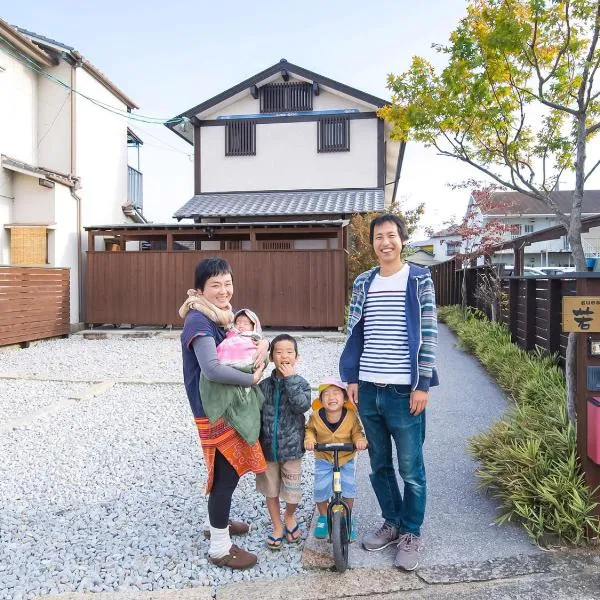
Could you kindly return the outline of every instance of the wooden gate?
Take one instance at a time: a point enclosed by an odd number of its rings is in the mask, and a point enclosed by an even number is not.
[[[233,303],[236,308],[249,307],[256,311],[264,326],[279,327],[333,328],[343,326],[346,297],[345,251],[341,249],[322,250],[188,251],[88,252],[85,284],[86,306],[86,322],[90,324],[182,325],[177,311],[185,299],[187,290],[194,287],[194,270],[197,263],[204,258],[217,255],[229,261],[233,269],[234,291]]]
[[[19,267],[0,267],[0,346],[27,342],[45,338],[68,335],[70,330],[70,295],[69,268]]]

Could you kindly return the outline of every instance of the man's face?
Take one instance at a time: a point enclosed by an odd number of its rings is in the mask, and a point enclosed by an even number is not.
[[[397,226],[394,222],[387,221],[375,226],[373,234],[373,246],[380,265],[392,264],[400,260],[400,256],[403,246]]]

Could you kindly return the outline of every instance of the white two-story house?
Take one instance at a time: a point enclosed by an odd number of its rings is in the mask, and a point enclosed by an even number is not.
[[[85,226],[100,223],[142,222],[142,176],[138,169],[128,166],[128,147],[139,147],[141,140],[128,127],[127,113],[136,108],[136,104],[74,48],[32,32],[12,26],[0,19],[0,265],[43,265],[70,268],[71,324],[82,322],[81,288],[87,239],[82,233]]]
[[[351,218],[352,214],[383,210],[395,198],[405,146],[389,139],[390,128],[376,113],[387,101],[283,60],[179,115],[186,119],[182,124],[168,126],[177,134],[194,146],[195,167],[194,196],[174,213],[176,220],[191,219],[197,222],[303,221]],[[337,240],[296,239],[288,242],[290,249],[335,247]],[[239,249],[247,247],[250,242],[241,240]],[[211,242],[203,242],[202,248],[212,248]]]
[[[495,192],[493,204],[497,207],[487,209],[481,216],[484,223],[494,219],[499,220],[509,227],[503,238],[509,240],[555,226],[560,224],[557,215],[552,213],[548,206],[540,201],[516,192]],[[558,266],[567,267],[574,264],[567,237],[563,235],[557,239],[533,243],[524,248],[525,266],[533,267],[544,266]],[[593,228],[582,235],[585,257],[598,257],[600,253],[600,228]],[[582,218],[600,214],[600,190],[585,191]],[[572,191],[556,191],[552,196],[559,207],[565,214],[569,214],[572,203]],[[514,260],[512,250],[502,250],[491,257],[494,263],[512,264]],[[473,199],[471,199],[467,211],[472,210]]]

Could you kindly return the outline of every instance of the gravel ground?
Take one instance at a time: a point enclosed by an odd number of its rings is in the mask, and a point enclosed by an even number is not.
[[[0,350],[0,374],[14,374],[57,379],[94,381],[116,379],[131,381],[144,381],[177,382],[182,381],[181,366],[181,346],[179,340],[158,337],[129,339],[121,337],[101,340],[86,340],[79,336],[74,336],[69,339],[47,340],[20,350]],[[341,348],[341,343],[317,338],[305,338],[298,341],[300,357],[298,371],[315,386],[321,378],[337,374],[337,362]]]
[[[258,567],[242,573],[214,567],[207,562],[208,543],[202,534],[207,505],[202,489],[206,477],[200,448],[182,384],[118,384],[93,399],[60,404],[60,400],[86,388],[87,384],[0,379],[0,410],[21,422],[0,435],[0,600],[30,598],[35,595],[75,591],[150,590],[220,585],[244,579],[287,576],[301,571],[301,546],[284,545],[282,552],[274,553],[264,547],[265,536],[270,532],[264,501],[254,490],[254,476],[244,476],[234,497],[232,515],[252,523],[252,531],[239,544],[259,554]],[[117,339],[90,341],[73,338],[43,342],[24,350],[0,350],[0,376],[6,373],[97,380],[120,378],[175,381],[180,379],[179,341],[158,338],[127,340]],[[325,376],[335,375],[341,344],[317,339],[300,340],[301,361],[298,370],[314,385]],[[303,477],[304,499],[296,515],[306,536],[311,513],[312,456],[306,456]],[[54,409],[42,417],[39,412],[54,405]]]

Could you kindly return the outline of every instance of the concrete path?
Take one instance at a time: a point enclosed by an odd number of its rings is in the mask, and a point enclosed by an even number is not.
[[[533,544],[521,527],[511,524],[497,526],[492,523],[498,515],[497,501],[478,490],[475,476],[476,464],[467,451],[468,439],[476,433],[484,431],[510,407],[509,402],[478,361],[457,347],[456,337],[444,325],[440,325],[438,359],[441,386],[432,389],[427,414],[427,427],[425,454],[428,482],[428,501],[426,518],[422,534],[425,545],[420,569],[458,565],[467,565],[511,557],[540,555],[543,551]],[[367,530],[381,525],[381,513],[369,479],[370,467],[367,453],[362,453],[359,459],[357,472],[358,496],[354,512],[360,538]],[[395,546],[376,553],[365,552],[357,542],[350,547],[350,567],[380,567],[391,566],[395,555]],[[306,567],[331,566],[331,545],[310,537],[306,543],[303,558]]]

